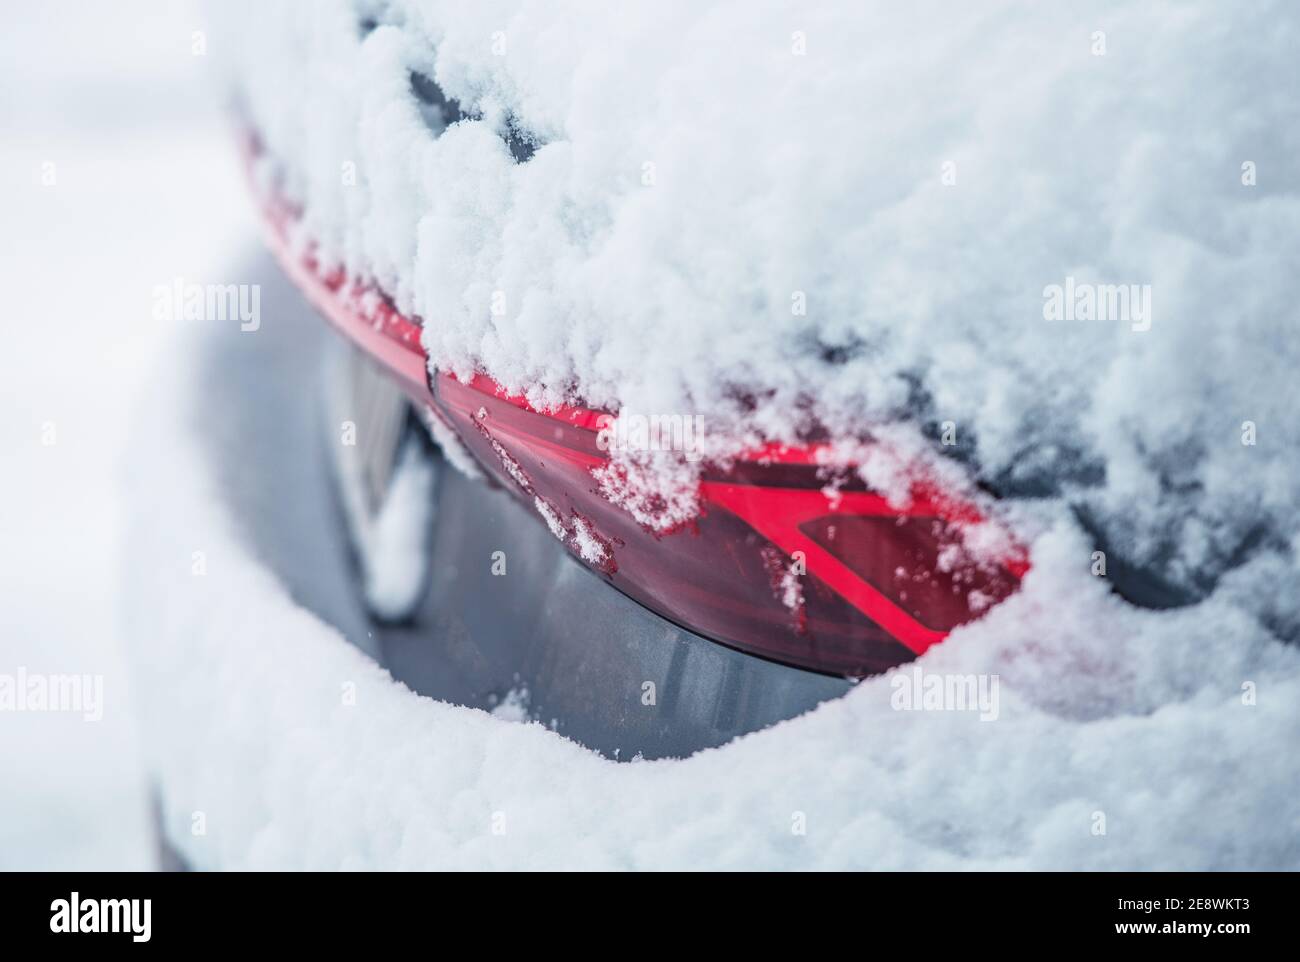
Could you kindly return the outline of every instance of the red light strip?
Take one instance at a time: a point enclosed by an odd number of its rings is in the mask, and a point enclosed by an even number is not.
[[[831,514],[858,516],[935,516],[932,505],[916,499],[907,508],[897,509],[880,495],[867,492],[843,492],[834,504],[819,490],[740,485],[706,481],[701,484],[702,498],[738,516],[790,557],[802,551],[808,570],[918,655],[945,638],[947,633],[927,628],[799,529],[802,523]]]

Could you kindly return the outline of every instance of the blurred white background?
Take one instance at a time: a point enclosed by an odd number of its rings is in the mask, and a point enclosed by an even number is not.
[[[118,546],[129,535],[120,522],[120,477],[137,389],[174,333],[151,316],[153,287],[180,277],[209,277],[255,237],[234,143],[202,47],[206,34],[200,12],[192,3],[55,1],[6,5],[0,40],[0,273],[4,298],[0,385],[0,672],[103,675],[103,720],[89,723],[78,713],[0,711],[0,869],[148,868],[155,864],[148,790],[136,744],[116,600],[122,579]]]

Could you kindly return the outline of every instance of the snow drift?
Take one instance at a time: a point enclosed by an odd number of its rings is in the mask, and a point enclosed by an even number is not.
[[[1019,593],[918,660],[922,670],[999,676],[1002,694],[996,723],[964,712],[895,712],[890,676],[871,679],[813,713],[685,760],[614,765],[546,730],[415,697],[290,598],[238,541],[201,448],[186,439],[189,421],[157,404],[152,445],[174,483],[139,507],[135,650],[169,832],[199,867],[430,867],[1293,868],[1300,866],[1300,652],[1286,643],[1300,624],[1295,315],[1296,127],[1289,120],[1299,13],[1279,3],[1232,11],[1207,3],[1050,7],[1025,3],[826,6],[396,2],[221,4],[212,52],[229,58],[246,110],[278,164],[262,169],[304,206],[303,236],[426,320],[426,345],[438,367],[482,370],[543,403],[574,397],[631,411],[705,413],[722,431],[791,439],[814,420],[847,439],[866,427],[937,439],[951,421],[962,461],[1014,499],[1033,538],[1033,568]],[[1191,604],[1166,612],[1135,609],[1089,571],[1094,547],[1081,516],[1128,558],[1153,563]],[[1077,290],[1150,285],[1147,317],[1049,319],[1053,285]],[[179,564],[199,542],[213,561],[201,585]]]
[[[1077,582],[1078,533],[1064,526],[1040,538],[1036,565],[1023,591],[913,663],[927,672],[999,676],[997,720],[983,722],[974,711],[895,711],[893,676],[872,678],[812,713],[685,760],[610,762],[544,728],[422,698],[395,682],[337,630],[295,604],[282,584],[252,554],[227,506],[218,467],[195,425],[212,416],[200,397],[176,404],[197,383],[195,342],[187,336],[144,399],[133,460],[129,612],[135,695],[169,838],[199,868],[1056,868],[1295,868],[1300,866],[1300,803],[1295,745],[1300,734],[1300,652],[1275,642],[1252,618],[1217,597],[1179,613],[1140,612],[1115,600],[1098,579]],[[205,552],[204,577],[190,570],[195,548]]]

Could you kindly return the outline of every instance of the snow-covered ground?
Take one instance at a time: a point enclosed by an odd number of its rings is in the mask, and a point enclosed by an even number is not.
[[[1009,181],[1021,149],[1067,157],[1066,182],[1089,185],[1106,152],[1083,150],[1067,130],[1111,131],[1127,122],[1118,90],[1172,92],[1178,82],[1265,69],[1277,57],[1198,17],[1098,10],[1111,46],[1094,62],[1090,29],[1045,51],[1029,43],[1052,17],[929,18],[930,63],[947,50],[1006,98],[968,124],[941,111],[930,124],[899,108],[900,153],[933,171],[933,190],[864,196],[841,214],[875,226],[861,239],[883,257],[881,297],[838,334],[881,347],[886,382],[922,357],[960,384],[937,401],[970,415],[994,464],[1020,433],[1021,390],[1044,389],[1057,426],[1112,469],[1102,505],[1122,519],[1124,500],[1163,491],[1156,518],[1175,515],[1180,492],[1200,515],[1177,539],[1184,556],[1222,570],[1221,551],[1262,523],[1267,537],[1199,605],[1161,614],[1127,607],[1087,570],[1092,548],[1061,503],[1037,512],[1032,571],[1021,592],[920,660],[923,671],[999,677],[997,720],[964,711],[895,711],[899,676],[873,679],[810,714],[688,759],[615,765],[543,728],[419,698],[395,683],[336,630],[297,604],[241,537],[203,435],[222,430],[220,409],[194,420],[198,329],[152,319],[153,289],[174,279],[238,284],[252,229],[226,132],[204,87],[206,58],[190,53],[197,19],[181,6],[54,6],[4,33],[3,87],[28,93],[1,101],[5,288],[10,298],[3,367],[3,629],[0,670],[103,674],[104,719],[0,712],[0,866],[147,866],[152,856],[147,820],[148,780],[156,777],[170,837],[197,867],[506,867],[1300,868],[1300,651],[1278,640],[1297,625],[1293,381],[1294,276],[1282,261],[1294,248],[1294,155],[1262,135],[1256,209],[1237,211],[1227,187],[1198,194],[1199,177],[1221,160],[1233,190],[1245,190],[1237,149],[1276,105],[1277,91],[1255,72],[1255,99],[1205,98],[1166,115],[1146,99],[1112,194],[1067,203],[1049,180]],[[592,388],[649,389],[617,337],[608,347],[547,341],[546,305],[569,307],[580,278],[605,266],[652,284],[672,218],[618,191],[588,225],[612,245],[522,312],[489,332],[461,323],[443,331],[520,378],[541,372],[543,354]],[[458,94],[497,84],[546,137],[599,128],[600,83],[561,89],[546,79],[582,39],[552,32],[532,55],[506,18],[512,60],[485,70],[493,6],[453,30],[438,77]],[[998,351],[979,308],[1012,303],[1011,278],[1062,283],[1069,271],[1174,291],[1147,333],[1033,334]],[[616,139],[536,155],[538,174],[513,174],[479,130],[418,149],[434,187],[442,165],[484,158],[481,201],[568,184],[591,214],[602,163],[654,156],[671,204],[697,198],[700,185],[671,186],[696,142],[665,141],[651,154]],[[531,216],[545,227],[554,207],[483,205],[507,243],[483,262],[526,290],[537,277]],[[755,41],[753,21],[735,33],[710,20],[683,34],[647,14],[639,25],[654,35],[634,64],[669,50],[666,35],[703,57]],[[890,86],[872,102],[882,118],[899,98],[965,96],[970,88],[934,65],[919,84]],[[442,249],[441,221],[420,227],[387,249],[392,280]],[[1041,253],[1052,226],[1078,225],[1078,205],[1105,213],[1095,231],[1079,229],[1064,251],[1104,250],[1096,263]],[[380,34],[368,62],[375,81],[407,82],[395,37]],[[660,311],[612,278],[591,310]],[[641,102],[696,90],[671,56]],[[376,110],[374,136],[426,137],[403,110]],[[314,43],[346,52],[338,5],[329,5]],[[438,264],[410,276],[408,297],[433,296],[449,276]],[[374,199],[452,203],[397,179]],[[982,188],[944,207],[943,162],[956,159],[957,184]],[[618,46],[587,49],[584,69],[618,73]],[[807,258],[814,238],[769,228],[776,248]],[[807,99],[796,85],[769,112],[793,124]],[[837,155],[823,186],[862,174],[860,158]],[[968,43],[977,28],[996,36],[986,74]],[[802,148],[769,144],[774,171],[807,161]],[[703,217],[681,239],[704,250],[715,224]],[[868,69],[893,77],[912,61],[863,57]],[[977,307],[969,327],[936,314],[958,302]],[[358,88],[342,84],[301,94],[345,103]],[[1275,13],[1260,36],[1293,37],[1292,18]],[[1187,478],[1164,455],[1182,445],[1195,455]],[[660,372],[673,338],[636,357]],[[978,230],[993,211],[1013,215],[997,237]],[[716,71],[730,101],[752,79]],[[536,103],[508,87],[512,77],[538,80]],[[1087,69],[1118,71],[1123,82],[1080,82]],[[1258,421],[1260,444],[1242,446],[1237,425]],[[1135,187],[1156,170],[1168,174],[1155,196]],[[1238,512],[1229,508],[1233,482],[1252,493]],[[724,288],[738,265],[710,259]],[[708,285],[672,288],[686,307]],[[847,321],[817,321],[815,333],[830,338]],[[321,170],[336,179],[342,158],[325,152]],[[794,26],[782,22],[773,42],[786,52]],[[989,275],[986,257],[1026,270]],[[372,268],[375,250],[339,248]],[[881,175],[900,162],[882,141]],[[753,337],[719,320],[718,338]],[[839,42],[810,30],[811,70],[818,44]],[[876,149],[842,130],[849,152]]]

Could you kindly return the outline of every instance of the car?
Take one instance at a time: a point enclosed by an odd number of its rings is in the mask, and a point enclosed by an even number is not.
[[[536,720],[612,759],[682,757],[797,715],[850,690],[855,681],[905,664],[1012,594],[1030,566],[1023,548],[975,498],[919,471],[902,500],[870,488],[824,436],[800,445],[761,442],[727,459],[707,457],[699,442],[709,415],[623,415],[573,402],[545,408],[509,391],[482,371],[463,376],[431,366],[420,335],[426,320],[404,315],[387,291],[320,263],[311,244],[293,240],[298,223],[293,204],[252,177],[268,242],[284,272],[339,336],[322,365],[326,466],[374,656],[399,681],[432,698]],[[682,480],[640,476],[641,455],[662,455],[670,464],[698,466]],[[427,106],[447,105],[430,78],[412,80],[412,95]],[[246,130],[243,149],[251,171],[266,158],[256,130]],[[864,433],[858,443],[888,451]],[[991,544],[981,555],[967,542]]]
[[[966,7],[812,8],[650,4],[570,8],[507,0],[460,6],[420,0],[219,4],[206,23],[209,64],[228,77],[249,190],[271,250],[155,291],[156,308],[200,345],[167,353],[143,405],[132,469],[130,645],[165,835],[198,867],[1259,867],[1294,863],[1286,831],[1286,791],[1298,633],[1294,458],[1284,238],[1295,220],[1277,172],[1291,153],[1275,79],[1286,74],[1289,21],[1152,7],[1117,18],[1017,3],[998,16]],[[1222,811],[1213,839],[1188,828]],[[216,317],[201,336],[189,301]]]

